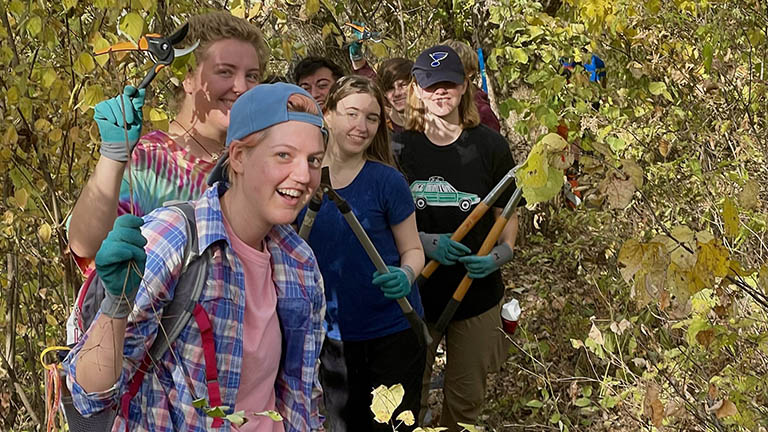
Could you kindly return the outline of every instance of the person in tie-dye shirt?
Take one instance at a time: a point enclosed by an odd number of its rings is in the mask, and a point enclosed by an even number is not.
[[[188,46],[199,40],[199,47],[194,51],[196,67],[188,73],[178,93],[180,108],[167,133],[159,130],[141,136],[144,91],[127,85],[124,94],[96,105],[94,117],[101,133],[100,157],[93,173],[74,207],[69,227],[70,248],[84,270],[95,255],[117,216],[128,213],[144,216],[168,201],[197,199],[207,188],[205,180],[223,149],[232,105],[240,95],[260,83],[265,70],[269,52],[261,31],[249,22],[225,12],[215,12],[189,18],[189,33],[181,46]],[[129,155],[123,124],[122,106],[124,105],[129,144],[134,147]],[[128,193],[132,183],[133,197]],[[130,159],[130,170],[126,168]]]

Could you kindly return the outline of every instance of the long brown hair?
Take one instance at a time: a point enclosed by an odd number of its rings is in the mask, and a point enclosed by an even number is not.
[[[405,129],[424,132],[425,122],[426,108],[417,93],[417,88],[418,84],[414,78],[409,86],[406,109],[406,116]],[[463,129],[476,127],[480,122],[480,116],[474,101],[474,87],[471,82],[465,79],[466,90],[462,96],[458,107],[460,123]]]
[[[393,153],[390,145],[388,132],[386,124],[386,115],[384,111],[384,97],[382,92],[375,82],[363,76],[347,76],[340,79],[333,84],[326,101],[324,109],[326,113],[337,108],[339,102],[351,94],[367,94],[373,96],[379,104],[380,110],[379,116],[380,120],[376,133],[371,143],[365,151],[364,154],[367,159],[383,163],[395,167],[396,165]]]

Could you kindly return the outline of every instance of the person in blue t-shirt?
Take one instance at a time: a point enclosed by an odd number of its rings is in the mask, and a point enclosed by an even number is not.
[[[422,379],[426,356],[425,347],[421,346],[395,300],[405,296],[416,311],[424,315],[418,290],[412,288],[415,276],[421,272],[424,264],[424,254],[416,226],[414,203],[406,179],[396,168],[389,142],[385,118],[383,94],[373,81],[361,76],[349,76],[341,79],[331,89],[324,110],[331,137],[323,164],[330,167],[332,186],[349,204],[389,268],[389,274],[379,274],[339,210],[326,196],[315,219],[309,242],[316,255],[325,284],[327,304],[326,323],[328,332],[321,358],[321,376],[329,428],[335,432],[341,430],[358,431],[391,430],[391,426],[374,422],[370,409],[372,389],[382,385],[403,384],[406,394],[397,412],[410,410],[418,417]],[[411,430],[403,425],[400,430]]]

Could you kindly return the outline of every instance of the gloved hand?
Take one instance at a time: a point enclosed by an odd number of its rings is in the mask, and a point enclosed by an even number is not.
[[[355,29],[353,32],[353,36],[357,39],[349,45],[349,53],[351,61],[358,61],[363,59],[362,42],[359,41],[363,38],[363,33]],[[353,24],[365,28],[365,23],[353,21]]]
[[[513,252],[507,243],[503,243],[494,247],[489,254],[484,256],[470,255],[459,258],[458,261],[464,264],[468,272],[468,276],[472,279],[478,279],[483,278],[495,271],[507,262],[511,260],[513,256]]]
[[[383,274],[378,271],[374,272],[372,283],[380,288],[386,298],[391,299],[398,299],[406,296],[410,293],[413,282],[415,276],[413,270],[406,265],[402,267],[387,266],[389,272]]]
[[[435,260],[444,265],[454,265],[460,257],[471,253],[471,250],[466,246],[451,239],[449,234],[431,234],[420,232],[419,234],[426,256],[431,259]]]
[[[102,313],[113,318],[123,318],[129,315],[145,269],[146,255],[144,247],[148,241],[143,237],[140,228],[143,223],[142,218],[127,214],[117,218],[112,229],[97,252],[95,259],[96,270],[105,287],[105,297],[101,305]],[[135,267],[130,263],[135,263]]]
[[[129,85],[124,88],[123,94],[99,103],[94,107],[94,119],[98,126],[102,142],[100,150],[101,154],[110,159],[121,162],[127,161],[130,157],[125,144],[125,132],[123,126],[123,116],[121,112],[121,105],[124,105],[130,150],[132,151],[138,142],[141,135],[143,116],[142,111],[145,95],[145,89],[138,90]]]

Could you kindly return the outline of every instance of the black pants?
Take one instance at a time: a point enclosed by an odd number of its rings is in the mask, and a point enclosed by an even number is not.
[[[392,417],[393,421],[401,411],[411,410],[417,419],[420,406],[421,380],[425,366],[426,356],[425,347],[420,346],[413,331],[409,328],[398,333],[367,341],[344,343],[344,356],[347,367],[350,392],[348,404],[350,414],[346,420],[350,431],[392,431],[392,426],[374,421],[370,407],[372,400],[371,391],[380,385],[391,386],[395,384],[402,384],[405,391],[403,401]],[[402,425],[398,431],[409,431],[415,428]]]

